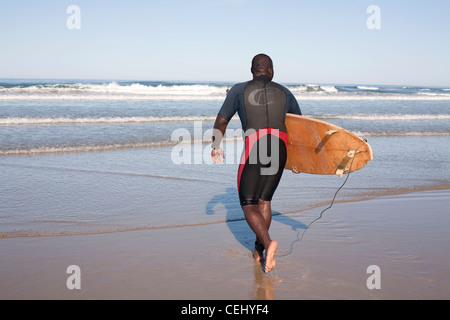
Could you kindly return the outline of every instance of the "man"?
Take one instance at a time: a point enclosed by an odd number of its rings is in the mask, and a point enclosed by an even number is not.
[[[272,59],[264,54],[259,54],[253,57],[251,71],[253,75],[253,80],[235,85],[229,90],[225,101],[216,118],[212,146],[212,158],[215,163],[222,163],[225,156],[220,144],[229,122],[236,112],[238,112],[244,132],[245,146],[238,173],[238,189],[241,206],[244,212],[245,219],[256,236],[255,248],[253,256],[256,260],[262,262],[264,258],[263,251],[265,250],[265,261],[264,272],[269,272],[276,266],[275,255],[278,243],[270,238],[269,231],[272,217],[271,200],[281,178],[286,160],[286,143],[287,137],[286,128],[284,124],[286,113],[302,114],[294,95],[286,88],[272,81],[274,74]]]

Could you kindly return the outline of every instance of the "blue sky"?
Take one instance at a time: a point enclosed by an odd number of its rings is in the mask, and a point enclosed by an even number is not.
[[[274,60],[276,81],[284,83],[383,84],[450,86],[450,1],[385,0],[297,1],[271,0],[151,0],[106,1],[102,0],[1,0],[0,5],[0,78],[45,78],[206,81],[243,81],[250,78],[250,60],[256,54],[262,52],[269,54]],[[365,23],[371,15],[366,10],[371,4],[380,7],[381,29],[370,30]],[[67,29],[66,22],[70,15],[66,11],[71,4],[80,7],[80,29]]]

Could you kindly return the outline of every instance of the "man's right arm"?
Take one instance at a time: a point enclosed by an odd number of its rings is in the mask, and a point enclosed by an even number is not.
[[[211,145],[212,149],[211,156],[214,162],[217,163],[222,163],[225,157],[223,149],[219,146],[224,136],[229,121],[224,118],[220,116],[217,116],[214,126],[213,130],[212,143]]]
[[[228,91],[227,96],[216,118],[213,130],[212,145],[211,145],[213,150],[211,154],[214,162],[219,163],[223,162],[223,158],[225,158],[223,150],[220,148],[220,144],[225,134],[225,132],[229,122],[237,111],[238,107],[237,103],[239,95],[242,89],[244,84],[236,84]]]
[[[228,123],[230,122],[221,116],[219,114],[216,118],[213,130],[212,143],[212,147],[213,149],[217,149],[219,147],[222,140],[224,136]]]

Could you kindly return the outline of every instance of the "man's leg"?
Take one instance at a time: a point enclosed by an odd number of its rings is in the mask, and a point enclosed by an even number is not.
[[[276,241],[271,240],[270,236],[268,232],[268,228],[263,214],[260,210],[259,204],[257,205],[247,205],[242,207],[243,209],[245,218],[248,224],[259,240],[263,245],[266,251],[266,256],[265,271],[266,273],[273,269],[276,265],[274,257],[278,245]]]
[[[267,230],[268,231],[269,231],[271,223],[272,218],[271,203],[270,201],[265,201],[260,199],[258,203],[258,206],[259,210],[264,218]],[[253,255],[256,261],[261,261],[264,259],[263,252],[264,250],[263,241],[257,237],[256,238],[255,248],[254,253]]]
[[[268,272],[273,269],[276,265],[275,258],[275,253],[277,249],[278,243],[275,241],[271,241],[268,248],[266,248],[266,260],[265,271]],[[272,219],[271,201],[265,201],[260,199],[258,205],[259,208],[264,218],[266,223],[267,231],[269,231]]]
[[[270,228],[271,223],[272,219],[271,202],[272,201],[265,201],[260,199],[258,203],[258,207],[265,220],[266,226],[268,231]]]

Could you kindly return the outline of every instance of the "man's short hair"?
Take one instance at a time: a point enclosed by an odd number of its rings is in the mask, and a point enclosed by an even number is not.
[[[273,64],[272,60],[268,55],[264,54],[257,54],[252,60],[252,65],[251,70],[252,74],[261,72],[262,73],[266,72],[270,69],[272,68],[273,70]]]

